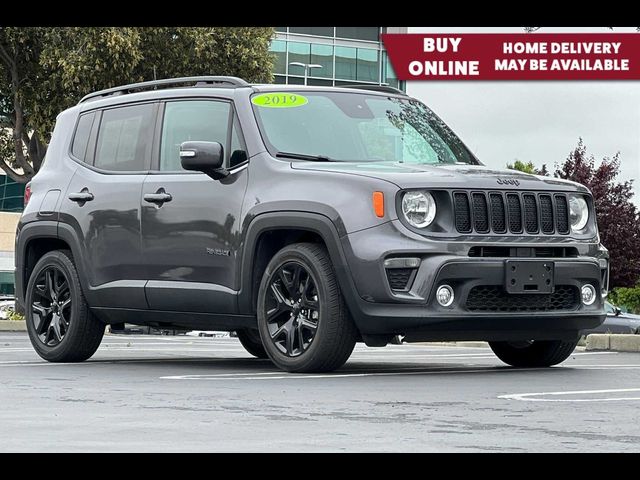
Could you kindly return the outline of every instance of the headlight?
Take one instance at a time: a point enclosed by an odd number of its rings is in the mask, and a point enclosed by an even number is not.
[[[436,206],[434,198],[429,192],[415,191],[404,193],[402,200],[402,211],[408,223],[417,228],[424,228],[430,225],[434,220],[436,213]]]
[[[584,229],[587,223],[589,216],[589,211],[587,203],[583,196],[579,195],[571,195],[569,198],[569,214],[571,227],[573,231],[580,231]]]

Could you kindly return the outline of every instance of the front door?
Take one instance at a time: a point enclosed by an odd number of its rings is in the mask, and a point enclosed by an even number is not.
[[[245,148],[230,102],[213,100],[177,100],[165,102],[156,169],[145,180],[142,193],[142,248],[147,277],[146,293],[150,308],[159,310],[214,313],[235,313],[237,309],[236,292],[239,288],[237,267],[240,233],[239,219],[248,177]],[[179,155],[179,145],[186,141],[214,141],[223,144],[226,165],[231,171],[229,176],[221,180],[214,180],[204,174],[182,170]]]

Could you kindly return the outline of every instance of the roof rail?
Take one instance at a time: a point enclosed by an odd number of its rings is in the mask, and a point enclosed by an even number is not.
[[[360,89],[388,93],[397,94],[407,96],[406,92],[404,92],[396,88],[386,85],[372,85],[356,84],[351,85],[340,85],[340,87],[345,88]]]
[[[82,103],[92,99],[127,94],[144,90],[155,89],[161,86],[189,84],[196,84],[193,86],[209,86],[213,85],[218,86],[243,87],[251,85],[241,78],[229,76],[198,76],[196,77],[186,77],[165,79],[136,83],[121,86],[98,91],[89,94],[83,97],[79,103]]]

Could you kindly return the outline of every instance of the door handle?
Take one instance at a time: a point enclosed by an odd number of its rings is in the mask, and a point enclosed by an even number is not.
[[[71,201],[79,203],[83,203],[88,201],[92,201],[94,199],[94,195],[93,194],[89,192],[87,188],[83,188],[80,192],[72,193],[68,195],[68,197]]]
[[[153,203],[160,206],[166,202],[170,202],[172,199],[172,194],[166,193],[164,189],[160,188],[156,193],[152,193],[144,194],[143,198],[146,202]]]

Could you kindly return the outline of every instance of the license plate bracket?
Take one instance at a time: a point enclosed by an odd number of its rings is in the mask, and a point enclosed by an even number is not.
[[[505,260],[505,288],[508,294],[549,294],[554,292],[555,286],[554,276],[555,272],[555,267],[554,262],[550,261],[524,260]]]

